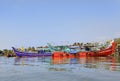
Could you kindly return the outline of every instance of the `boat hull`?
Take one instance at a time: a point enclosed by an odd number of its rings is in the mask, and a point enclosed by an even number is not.
[[[52,56],[52,54],[50,53],[43,53],[45,54],[39,53],[40,54],[36,53],[20,53],[16,52],[16,56],[23,57],[23,56],[32,57],[37,57],[48,56]]]

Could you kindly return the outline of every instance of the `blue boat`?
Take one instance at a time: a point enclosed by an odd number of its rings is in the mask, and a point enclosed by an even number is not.
[[[23,52],[19,51],[13,47],[12,48],[13,50],[16,55],[16,56],[21,57],[25,57],[23,56],[30,57],[43,57],[46,56],[44,57],[51,56],[52,56],[52,52],[39,51],[37,52],[39,53],[27,52]]]

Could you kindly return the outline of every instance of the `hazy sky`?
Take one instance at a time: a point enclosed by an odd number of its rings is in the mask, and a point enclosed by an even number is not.
[[[23,47],[31,46],[35,46],[47,45],[47,43],[58,44],[69,44],[75,42],[83,42],[98,41],[102,40],[111,39],[118,37],[120,37],[120,0],[0,0],[0,49],[4,49],[6,48],[11,49],[12,46],[17,47],[25,46]]]

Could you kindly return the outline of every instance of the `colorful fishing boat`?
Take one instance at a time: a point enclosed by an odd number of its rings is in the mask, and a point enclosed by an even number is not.
[[[62,57],[66,58],[70,58],[81,57],[99,57],[112,55],[115,51],[116,45],[115,41],[113,41],[109,44],[111,45],[105,49],[100,50],[96,51],[80,51],[75,53],[67,52],[69,53],[58,51],[53,53],[53,55],[51,55],[55,58],[60,57],[64,58]]]
[[[93,51],[92,53],[92,51],[88,52],[86,52],[86,55],[89,56],[94,56],[92,57],[101,56],[107,56],[111,55],[115,52],[116,46],[116,45],[115,41],[112,41],[111,44],[112,45],[108,47],[108,48],[97,51]]]
[[[13,47],[12,48],[13,50],[16,55],[16,56],[21,57],[25,57],[23,56],[30,57],[42,57],[46,56],[44,57],[51,56],[52,56],[52,53],[51,52],[39,51],[37,52],[39,53],[27,52],[23,52],[19,51]]]

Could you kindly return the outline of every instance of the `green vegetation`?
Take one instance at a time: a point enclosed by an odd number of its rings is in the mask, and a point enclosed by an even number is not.
[[[117,44],[120,44],[120,38],[116,38],[115,41]]]
[[[117,42],[116,51],[114,55],[117,59],[119,55],[120,57],[120,38],[116,38],[115,40],[116,44]]]
[[[3,56],[12,57],[16,55],[14,53],[13,50],[4,49],[2,52],[2,53]]]

